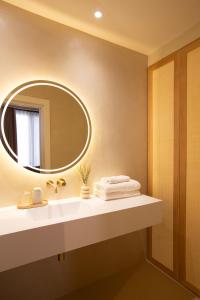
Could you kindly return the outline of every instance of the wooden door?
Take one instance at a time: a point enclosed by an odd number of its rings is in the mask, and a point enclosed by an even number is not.
[[[185,91],[186,95],[185,100],[182,104],[182,120],[183,132],[184,132],[180,147],[182,171],[180,173],[180,188],[182,196],[182,200],[180,204],[180,225],[181,229],[180,244],[181,259],[180,263],[181,267],[181,271],[180,278],[183,283],[199,295],[200,295],[200,188],[199,190],[200,184],[200,39],[183,49],[186,65],[186,87]]]
[[[176,156],[175,147],[175,128],[176,124],[175,115],[176,111],[175,98],[175,56],[172,56],[149,69],[149,112],[148,116],[149,130],[148,129],[149,135],[148,151],[149,155],[148,182],[148,190],[149,194],[163,200],[164,208],[164,220],[161,224],[150,229],[149,236],[149,259],[171,275],[174,273],[174,247],[175,243],[174,228],[175,193],[175,180],[176,176],[175,171],[174,164]]]

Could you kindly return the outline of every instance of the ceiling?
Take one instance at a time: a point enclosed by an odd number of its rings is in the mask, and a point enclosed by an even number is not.
[[[53,20],[88,33],[101,38],[137,51],[149,55],[153,53],[166,44],[175,39],[200,22],[200,0],[55,0],[3,0],[12,4],[42,16]],[[94,19],[93,14],[96,9],[100,9],[103,13],[103,18],[99,19]]]

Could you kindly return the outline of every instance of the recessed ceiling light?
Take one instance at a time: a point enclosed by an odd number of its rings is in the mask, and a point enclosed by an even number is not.
[[[100,10],[96,10],[94,14],[95,18],[100,19],[103,15],[103,14]]]

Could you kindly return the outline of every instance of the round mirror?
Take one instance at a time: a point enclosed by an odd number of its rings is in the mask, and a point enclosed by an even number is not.
[[[86,108],[76,94],[64,86],[54,82],[46,81],[32,81],[24,84],[18,87],[10,93],[1,106],[1,139],[4,146],[11,157],[20,165],[32,171],[40,173],[54,173],[61,172],[75,165],[84,155],[89,145],[91,136],[91,122]]]

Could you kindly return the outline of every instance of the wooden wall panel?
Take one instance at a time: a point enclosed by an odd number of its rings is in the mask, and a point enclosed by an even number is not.
[[[186,180],[186,248],[185,254],[186,264],[186,280],[200,291],[200,47],[188,52],[187,59],[187,162],[186,169],[187,173]]]
[[[149,174],[151,178],[151,194],[156,197],[164,200],[164,220],[161,225],[156,226],[152,228],[151,254],[152,258],[165,267],[170,270],[173,270],[173,199],[174,189],[173,185],[174,181],[174,104],[174,62],[170,61],[156,69],[152,71],[151,111],[151,115],[149,115],[151,122],[151,156],[152,161],[151,164],[151,174]]]
[[[162,224],[149,229],[148,258],[155,264],[186,287],[193,291],[196,295],[200,296],[200,180],[200,38],[158,62],[149,68],[148,125],[148,190],[149,194],[164,200],[164,220]]]

